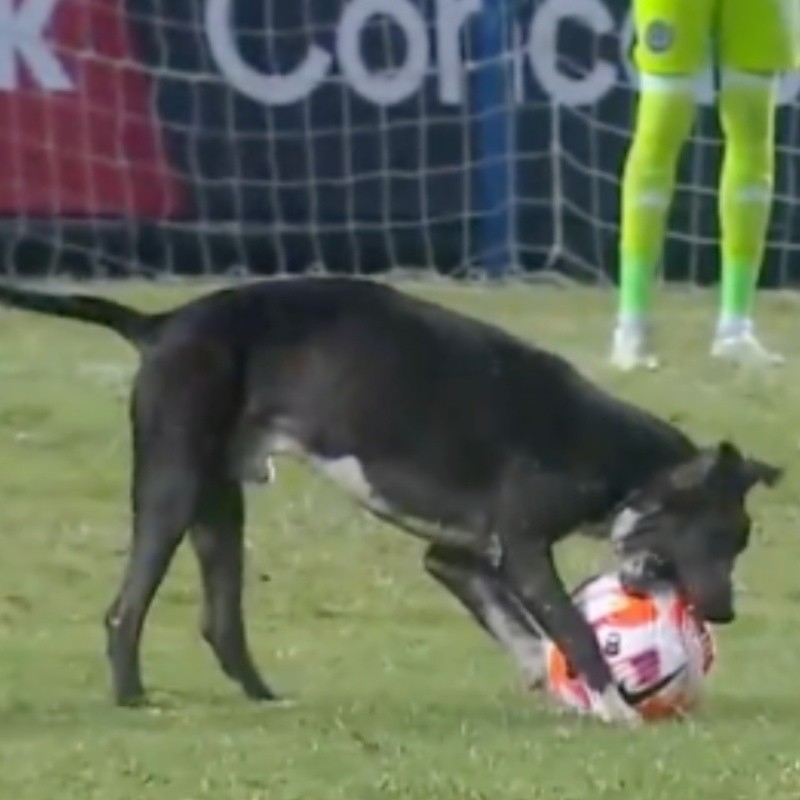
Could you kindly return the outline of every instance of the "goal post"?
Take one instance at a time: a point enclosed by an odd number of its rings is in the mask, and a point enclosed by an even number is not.
[[[122,0],[0,0],[0,159],[0,243],[5,271],[33,276],[292,274],[313,271],[367,275],[391,271],[520,279],[555,276],[606,284],[615,277],[620,173],[630,136],[637,77],[630,64],[630,0],[298,0],[294,2]],[[682,158],[662,271],[670,278],[700,282],[716,279],[716,188],[721,149],[709,74],[703,86],[698,124]],[[782,84],[776,190],[765,273],[770,283],[787,286],[798,276],[798,175],[800,75],[789,75]]]

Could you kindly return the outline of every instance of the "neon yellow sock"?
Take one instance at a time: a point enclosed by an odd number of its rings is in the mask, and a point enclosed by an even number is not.
[[[730,319],[748,318],[752,312],[771,208],[774,161],[774,122],[776,103],[775,81],[772,77],[727,71],[724,75],[719,101],[720,120],[725,139],[725,153],[719,193],[719,208],[722,243],[722,271],[721,316]]]
[[[642,319],[648,315],[652,306],[654,265],[652,261],[623,253],[621,258],[620,269],[620,288],[619,309],[620,319],[630,321]]]
[[[627,156],[622,183],[622,214],[621,225],[619,319],[638,319],[646,316],[651,309],[655,271],[663,244],[665,225],[674,188],[676,164],[683,144],[691,129],[694,117],[694,98],[684,76],[645,76],[637,110],[633,141]]]

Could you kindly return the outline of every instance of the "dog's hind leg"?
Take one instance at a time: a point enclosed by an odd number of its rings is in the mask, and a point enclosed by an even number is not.
[[[201,342],[187,341],[157,352],[142,364],[134,389],[132,405],[133,443],[132,505],[133,515],[132,544],[120,591],[106,614],[107,649],[112,669],[115,695],[118,704],[133,704],[142,700],[144,695],[140,669],[140,641],[146,615],[176,550],[186,531],[195,520],[202,494],[215,477],[224,461],[224,445],[235,409],[235,396],[232,389],[233,363],[223,348]]]
[[[111,663],[116,701],[121,705],[136,705],[144,699],[144,689],[141,678],[139,650],[143,625],[152,600],[192,517],[198,491],[198,477],[189,470],[171,467],[145,471],[135,464],[134,506],[134,530],[131,548],[120,591],[106,614],[107,652]]]
[[[519,668],[526,686],[531,689],[540,686],[544,678],[544,643],[532,618],[527,613],[520,602],[502,582],[493,566],[472,552],[458,548],[434,544],[426,551],[424,563],[427,572],[458,599],[480,625],[509,652]]]
[[[202,635],[211,647],[223,671],[231,678],[239,683],[247,697],[256,700],[276,699],[276,695],[261,677],[249,651],[242,611],[244,505],[241,487],[236,482],[221,480],[204,490],[190,535],[199,563],[204,596],[201,626]]]

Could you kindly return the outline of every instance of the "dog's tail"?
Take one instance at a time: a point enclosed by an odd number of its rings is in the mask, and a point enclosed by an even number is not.
[[[104,298],[81,294],[61,294],[41,292],[8,283],[0,282],[0,304],[52,316],[73,319],[102,326],[113,330],[136,348],[141,349],[154,339],[162,323],[169,315],[165,314],[146,314],[129,307]]]

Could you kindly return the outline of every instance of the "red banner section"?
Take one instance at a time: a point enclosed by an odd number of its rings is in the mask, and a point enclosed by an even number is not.
[[[136,57],[124,16],[123,0],[0,0],[0,164],[0,213],[22,213],[63,216],[78,215],[165,218],[179,214],[184,203],[182,188],[168,161],[150,84]]]

